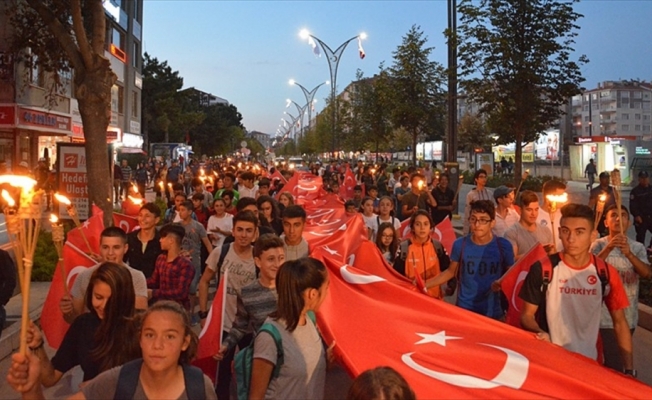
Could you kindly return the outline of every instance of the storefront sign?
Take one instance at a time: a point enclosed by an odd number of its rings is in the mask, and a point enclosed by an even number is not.
[[[635,150],[635,154],[638,155],[651,155],[652,153],[649,149],[640,146],[636,146]]]
[[[85,149],[84,145],[69,143],[57,143],[58,185],[58,192],[70,199],[76,210],[81,220],[88,219],[89,214],[88,174],[87,176]],[[65,205],[59,204],[59,218],[69,218]]]
[[[575,137],[575,143],[581,144],[584,143],[604,143],[604,142],[608,143],[617,144],[616,142],[630,140],[636,140],[639,138],[636,136],[617,135],[619,136],[602,136],[580,137]]]
[[[130,131],[135,134],[140,134],[141,132],[141,126],[140,122],[136,121],[130,121]]]
[[[122,142],[124,147],[131,148],[135,148],[142,149],[143,141],[144,141],[141,135],[137,135],[135,134],[125,132],[123,135]]]
[[[15,106],[0,106],[0,126],[6,125],[7,126],[15,126],[16,120],[15,115]]]
[[[18,116],[19,124],[23,126],[45,128],[64,132],[68,134],[71,133],[72,127],[71,118],[66,116],[62,116],[35,110],[19,107],[18,110]]]

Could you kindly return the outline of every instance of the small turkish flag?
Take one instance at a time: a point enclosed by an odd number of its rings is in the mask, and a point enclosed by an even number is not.
[[[216,382],[218,363],[213,357],[219,351],[222,342],[223,322],[224,309],[226,304],[226,287],[228,280],[228,267],[221,280],[210,309],[204,326],[199,335],[199,342],[196,359],[192,361],[193,365],[201,369],[214,383]]]
[[[59,348],[68,329],[69,325],[64,319],[59,306],[60,301],[66,293],[64,288],[63,275],[60,271],[56,271],[53,276],[52,282],[45,300],[41,316],[41,327],[50,347],[57,349]],[[58,262],[58,268],[63,268],[67,282],[67,287],[71,288],[77,275],[82,272],[87,268],[96,264],[96,261],[87,256],[85,252],[68,242],[63,247],[63,262]]]

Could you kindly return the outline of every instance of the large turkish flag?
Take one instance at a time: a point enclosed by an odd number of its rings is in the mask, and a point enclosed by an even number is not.
[[[137,218],[132,216],[114,212],[113,215],[113,221],[114,225],[119,227],[127,233],[129,233],[135,230],[139,229],[139,224]]]
[[[404,376],[419,398],[469,398],[652,398],[652,389],[636,380],[610,370],[583,356],[569,352],[558,346],[538,340],[533,334],[428,297],[394,283],[380,276],[370,274],[330,257],[329,252],[319,251],[314,254],[325,263],[330,273],[330,291],[319,311],[318,318],[320,329],[327,343],[336,342],[335,352],[350,375],[356,376],[366,370],[380,366],[390,366]]]
[[[87,254],[99,254],[100,235],[104,229],[103,216],[103,212],[97,206],[93,205],[93,215],[88,219],[82,223],[80,227],[77,227],[69,231],[66,236],[66,242],[69,242]],[[84,239],[84,235],[88,243]]]
[[[43,306],[41,317],[41,326],[50,347],[58,349],[70,325],[63,319],[63,315],[59,308],[59,303],[65,292],[63,276],[65,272],[68,288],[71,288],[77,275],[87,268],[96,264],[96,261],[87,256],[85,252],[70,243],[66,243],[63,248],[63,262],[59,262]],[[63,267],[64,273],[60,272]]]
[[[277,200],[282,192],[290,192],[294,198],[295,204],[302,205],[306,202],[317,199],[326,194],[322,186],[323,186],[322,178],[305,171],[296,171],[293,176],[276,195]]]

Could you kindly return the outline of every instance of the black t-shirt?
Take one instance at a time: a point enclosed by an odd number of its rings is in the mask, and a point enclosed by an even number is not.
[[[139,231],[135,231],[128,234],[127,238],[128,246],[128,250],[124,257],[123,261],[133,268],[143,272],[146,278],[150,278],[154,272],[156,259],[162,252],[160,244],[160,236],[157,230],[154,236],[147,244],[144,253],[142,250],[142,242],[139,240],[138,235]]]
[[[452,219],[452,212],[450,211],[440,210],[439,207],[447,207],[452,205],[455,195],[452,189],[447,187],[445,191],[440,190],[439,186],[432,189],[431,193],[437,204],[437,207],[431,208],[431,214],[433,221],[434,226],[444,220],[446,216]]]
[[[95,313],[85,313],[76,318],[66,333],[61,345],[52,359],[51,362],[54,369],[63,373],[79,365],[84,373],[83,381],[91,380],[101,372],[99,363],[91,359],[90,352],[96,345],[94,338],[96,332],[100,325],[101,321]]]
[[[0,305],[6,305],[12,296],[16,285],[16,267],[10,255],[7,251],[0,249]],[[0,326],[0,331],[3,329]]]

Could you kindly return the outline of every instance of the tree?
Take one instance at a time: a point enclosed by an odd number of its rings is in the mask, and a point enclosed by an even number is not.
[[[234,105],[216,104],[202,107],[201,111],[206,118],[196,127],[189,130],[190,139],[194,149],[199,153],[212,155],[234,151],[244,137],[244,127],[242,124],[242,115]]]
[[[580,92],[580,85],[584,80],[581,75],[580,66],[589,61],[581,55],[576,62],[571,59],[574,41],[578,27],[575,23],[582,16],[572,10],[576,0],[565,1],[545,0],[483,0],[478,3],[471,0],[463,0],[459,7],[461,15],[459,37],[459,47],[461,86],[471,101],[477,103],[491,130],[498,135],[500,144],[516,143],[515,177],[520,180],[522,168],[522,143],[535,140],[538,134],[551,126],[560,117],[561,107],[572,96]]]
[[[110,118],[111,89],[118,78],[111,69],[109,60],[105,57],[106,17],[101,0],[26,0],[16,2],[10,17],[14,32],[12,39],[12,48],[15,54],[22,54],[22,61],[30,67],[36,62],[42,68],[53,75],[52,85],[55,89],[61,87],[65,75],[74,70],[74,94],[78,102],[84,129],[85,145],[88,175],[94,177],[88,181],[89,199],[103,210],[105,226],[112,225],[112,212],[110,172],[106,149],[106,134]]]
[[[178,71],[173,71],[166,61],[161,62],[156,58],[152,58],[147,52],[144,54],[143,71],[142,105],[143,113],[143,129],[147,144],[161,142],[165,143],[172,142],[185,142],[188,131],[201,124],[205,116],[199,104],[199,99],[193,96],[193,92],[181,90],[183,86],[183,80]]]
[[[445,80],[445,71],[441,64],[428,60],[434,47],[425,47],[427,41],[419,26],[413,25],[408,33],[403,38],[402,44],[393,53],[394,62],[388,71],[388,91],[391,102],[391,119],[394,127],[402,127],[411,135],[412,145],[413,161],[416,162],[416,145],[420,136],[425,138],[435,134],[432,115],[436,114],[443,115],[444,98],[440,88]],[[443,124],[439,124],[439,135],[443,136]]]
[[[355,120],[359,125],[360,134],[358,140],[364,143],[356,147],[356,149],[366,149],[373,148],[377,154],[380,146],[387,141],[390,127],[389,114],[390,104],[388,100],[388,88],[389,78],[381,63],[380,68],[380,73],[370,78],[364,78],[362,71],[358,70],[356,77],[355,89],[351,97],[352,109]]]
[[[490,149],[493,144],[493,138],[486,126],[485,122],[477,114],[465,114],[460,120],[458,124],[458,149],[467,152],[474,152],[476,148],[482,148],[483,150]]]

